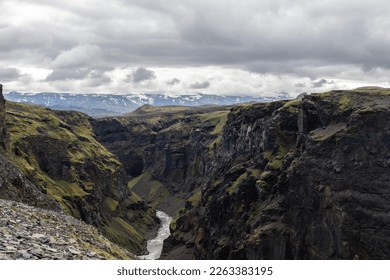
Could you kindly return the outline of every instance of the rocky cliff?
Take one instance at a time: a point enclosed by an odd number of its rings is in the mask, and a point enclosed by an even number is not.
[[[125,173],[120,162],[95,139],[91,127],[91,119],[86,115],[76,112],[54,111],[41,107],[11,102],[7,102],[7,110],[6,125],[9,133],[6,157],[18,167],[24,174],[8,171],[12,167],[6,168],[1,172],[7,172],[3,186],[3,199],[15,199],[13,193],[22,193],[19,200],[32,205],[42,206],[39,198],[44,197],[56,204],[58,209],[62,209],[69,214],[99,228],[105,236],[135,253],[143,253],[146,247],[146,240],[157,226],[157,220],[154,210],[128,188]],[[33,192],[35,198],[20,189],[19,185],[25,185],[31,189],[38,190]],[[25,178],[32,183],[24,183]]]
[[[112,151],[117,154],[126,167],[131,180],[129,185],[136,188],[152,202],[157,200],[159,208],[170,202],[169,197],[187,199],[171,227],[172,235],[164,244],[164,258],[231,259],[386,259],[390,257],[389,228],[390,192],[388,170],[390,159],[389,136],[390,90],[376,88],[363,88],[351,91],[335,91],[307,96],[297,100],[248,105],[232,108],[228,115],[217,110],[193,113],[186,112],[182,115],[177,111],[152,113],[153,108],[145,107],[131,116],[122,118],[100,120],[93,125],[98,138]],[[170,196],[154,195],[164,187],[170,192]]]
[[[38,207],[60,211],[61,209],[59,204],[53,199],[43,193],[32,183],[28,180],[23,172],[9,160],[6,155],[8,143],[8,136],[5,119],[6,119],[6,102],[2,94],[2,86],[0,83],[0,198],[21,201]]]
[[[218,160],[210,170],[201,184],[202,192],[199,204],[183,212],[172,227],[173,234],[165,244],[165,258],[185,257],[204,259],[388,259],[390,255],[390,245],[388,237],[390,233],[390,190],[388,170],[390,161],[389,131],[390,109],[390,91],[382,89],[359,89],[352,91],[336,91],[304,97],[302,101],[277,102],[268,104],[260,104],[232,110],[224,128],[220,147],[217,152]]]

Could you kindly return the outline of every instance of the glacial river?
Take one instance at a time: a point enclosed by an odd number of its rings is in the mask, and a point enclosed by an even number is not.
[[[138,257],[141,259],[154,260],[160,258],[161,252],[162,252],[163,244],[164,240],[169,237],[170,233],[169,227],[171,222],[173,218],[164,212],[160,211],[156,211],[157,218],[158,217],[161,221],[161,225],[155,238],[147,241],[147,245],[148,255],[143,255]]]

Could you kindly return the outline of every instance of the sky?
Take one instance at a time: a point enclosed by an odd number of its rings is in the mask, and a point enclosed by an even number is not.
[[[200,92],[208,94],[266,96],[287,92],[292,96],[305,92],[319,92],[335,89],[347,89],[370,85],[390,87],[390,6],[386,0],[251,0],[239,1],[233,0],[90,0],[0,0],[0,81],[4,86],[4,91],[41,92],[120,93],[165,93],[171,95]]]

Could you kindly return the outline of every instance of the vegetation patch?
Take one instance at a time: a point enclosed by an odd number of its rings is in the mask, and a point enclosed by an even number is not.
[[[248,174],[249,173],[245,172],[235,181],[226,189],[226,192],[231,196],[234,192],[234,191],[238,189],[238,188],[243,182],[245,180],[248,178]]]
[[[221,133],[223,128],[227,121],[227,116],[230,111],[225,110],[223,111],[217,111],[203,114],[199,115],[200,120],[203,122],[208,122],[215,127],[213,131],[212,130],[211,135],[216,135]]]
[[[339,102],[339,107],[340,111],[345,111],[347,109],[351,102],[351,99],[346,95],[344,95],[340,97]]]
[[[285,103],[280,109],[277,110],[287,110],[291,113],[298,113],[300,104],[301,104],[301,100],[297,99],[292,99],[294,100],[290,100],[286,102]]]
[[[103,203],[106,208],[110,210],[108,211],[114,212],[117,208],[119,204],[119,202],[110,197],[106,197],[106,198]]]
[[[200,190],[196,192],[188,199],[188,202],[193,206],[194,206],[198,205],[201,199],[201,197],[202,195]]]

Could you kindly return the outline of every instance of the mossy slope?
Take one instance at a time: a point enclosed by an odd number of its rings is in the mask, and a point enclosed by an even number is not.
[[[54,111],[41,107],[11,102],[7,102],[7,112],[6,123],[9,134],[9,158],[26,174],[28,178],[44,192],[59,202],[64,210],[76,217],[96,226],[112,240],[126,247],[134,252],[142,252],[145,247],[145,232],[152,229],[155,225],[154,213],[143,200],[135,203],[131,199],[133,194],[127,187],[125,174],[122,166],[116,157],[96,140],[91,125],[91,120],[87,115],[76,112]]]

